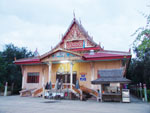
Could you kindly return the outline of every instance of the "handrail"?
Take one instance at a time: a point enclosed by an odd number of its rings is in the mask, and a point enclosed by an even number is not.
[[[80,86],[80,89],[85,92],[90,93],[97,97],[98,97],[98,92],[96,92],[96,91],[91,89],[84,86]]]
[[[40,88],[38,89],[34,91],[33,90],[32,96],[34,97],[35,96],[43,91],[43,88]]]
[[[72,89],[79,94],[80,94],[80,90],[76,89],[75,86],[72,86]]]

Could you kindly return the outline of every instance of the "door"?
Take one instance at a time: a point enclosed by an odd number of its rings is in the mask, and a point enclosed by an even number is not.
[[[56,81],[58,78],[59,83],[61,80],[62,78],[63,83],[70,83],[70,73],[66,74],[64,74],[58,73],[60,74],[56,74]],[[77,73],[73,73],[73,84],[77,84],[76,83],[77,78],[76,80],[77,77]]]
[[[58,82],[62,81],[61,80],[62,78],[63,80],[63,78],[62,74],[56,74],[56,81],[58,78]]]
[[[76,80],[77,74],[73,74],[73,84],[76,84],[76,82],[77,78]]]
[[[56,74],[56,81],[58,78],[59,83],[60,82],[62,78],[63,83],[70,83],[70,74],[64,74],[58,73],[60,74]]]

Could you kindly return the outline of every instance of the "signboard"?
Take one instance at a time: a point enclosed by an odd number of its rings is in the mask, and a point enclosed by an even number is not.
[[[54,54],[53,53],[52,57],[55,58],[68,57],[74,57],[76,56],[70,53],[62,52],[58,52]]]
[[[86,81],[86,73],[79,73],[81,74],[80,81]]]
[[[84,45],[83,41],[84,42],[83,40],[76,40],[74,41],[69,41],[65,44],[68,46],[66,47],[70,49],[75,48],[83,48],[83,43]]]

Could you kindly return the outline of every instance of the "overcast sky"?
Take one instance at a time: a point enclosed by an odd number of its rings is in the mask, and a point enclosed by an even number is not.
[[[0,51],[4,50],[4,45],[7,44],[12,43],[17,46],[22,47],[26,47],[30,50],[34,52],[37,47],[40,54],[42,54],[50,50],[52,45],[53,47],[61,40],[61,35],[65,33],[71,23],[73,16],[73,9],[75,12],[76,18],[81,21],[82,24],[86,31],[93,37],[94,41],[98,43],[101,42],[102,46],[104,46],[104,49],[110,50],[127,51],[132,48],[132,44],[135,37],[131,36],[135,31],[139,27],[145,26],[146,20],[140,12],[146,13],[150,12],[147,7],[147,5],[150,5],[150,0],[0,0]]]

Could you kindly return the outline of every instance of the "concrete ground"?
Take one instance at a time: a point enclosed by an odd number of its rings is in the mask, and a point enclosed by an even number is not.
[[[133,100],[131,103],[107,102],[102,103],[94,101],[88,101],[70,100],[52,100],[40,98],[25,97],[15,96],[8,96],[6,97],[0,96],[0,113],[150,113],[150,104],[142,102],[136,99],[131,99]]]

